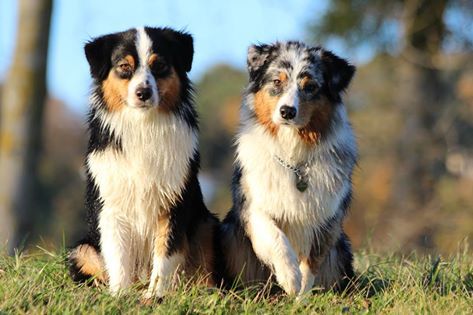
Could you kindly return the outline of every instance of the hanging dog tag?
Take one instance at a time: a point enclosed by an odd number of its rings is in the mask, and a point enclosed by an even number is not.
[[[297,177],[296,180],[296,187],[300,192],[304,192],[307,188],[308,187],[308,183],[302,178],[301,177]]]
[[[307,165],[306,163],[306,165],[298,167],[295,172],[296,178],[296,187],[300,192],[304,192],[308,187],[308,173],[309,169]]]
[[[308,185],[307,180],[305,177],[306,176],[296,175],[296,188],[301,192],[303,192],[307,189]]]

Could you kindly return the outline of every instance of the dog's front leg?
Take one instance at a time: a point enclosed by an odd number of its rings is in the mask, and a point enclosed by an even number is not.
[[[157,232],[154,243],[152,266],[152,271],[148,288],[143,297],[145,301],[155,298],[161,298],[165,296],[171,285],[173,278],[176,274],[178,268],[184,264],[184,253],[182,249],[184,242],[184,236],[179,234],[173,229],[173,225],[169,217],[165,216],[159,219],[158,222]]]
[[[125,289],[131,285],[133,269],[133,258],[130,250],[131,246],[131,241],[129,229],[125,222],[121,221],[113,215],[109,215],[104,211],[100,219],[99,225],[101,233],[101,250],[109,279],[109,287],[112,294],[117,294],[121,290]]]
[[[171,285],[173,277],[178,269],[180,265],[182,265],[184,261],[183,255],[179,253],[175,253],[170,255],[163,255],[159,253],[154,253],[153,257],[152,268],[152,272],[149,285],[144,295],[144,299],[161,298],[165,296],[169,289]]]
[[[310,261],[309,258],[302,258],[300,262],[299,267],[300,270],[302,275],[301,288],[299,292],[299,295],[303,295],[305,293],[309,292],[312,288],[314,284],[315,280],[315,275],[310,265]]]
[[[253,248],[258,258],[268,265],[273,268],[278,282],[287,294],[292,295],[299,293],[301,286],[301,273],[299,269],[297,256],[287,237],[276,225],[273,220],[266,215],[257,211],[253,211],[250,216],[248,222],[248,228],[249,234]]]

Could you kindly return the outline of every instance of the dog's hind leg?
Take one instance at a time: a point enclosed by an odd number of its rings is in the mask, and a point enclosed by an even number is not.
[[[354,277],[353,262],[353,256],[350,243],[348,237],[345,233],[341,233],[335,244],[330,250],[322,263],[318,269],[315,282],[317,286],[320,286],[327,290],[332,288],[338,291],[343,291]]]
[[[92,278],[94,279],[94,283],[98,282],[105,283],[106,281],[106,275],[103,260],[99,251],[91,244],[86,242],[82,242],[70,251],[68,257],[67,256],[69,271],[72,279],[77,282],[82,282]]]

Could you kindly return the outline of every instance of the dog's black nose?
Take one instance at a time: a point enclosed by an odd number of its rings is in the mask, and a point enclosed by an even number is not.
[[[285,105],[282,105],[280,109],[280,113],[283,119],[289,120],[293,119],[296,115],[297,111],[296,108]]]
[[[152,91],[151,88],[147,87],[141,87],[137,89],[135,93],[139,100],[144,101],[148,100],[151,96],[152,95]]]

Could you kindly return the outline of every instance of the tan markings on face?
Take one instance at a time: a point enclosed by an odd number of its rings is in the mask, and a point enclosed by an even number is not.
[[[177,106],[180,100],[181,83],[179,78],[174,68],[171,68],[171,74],[164,78],[158,79],[157,83],[160,99],[160,103],[158,109],[165,112],[169,112]]]
[[[128,55],[124,57],[123,60],[118,63],[119,64],[123,63],[121,62],[125,62],[127,63],[131,66],[132,70],[134,70],[136,65],[135,63],[135,59],[130,55]]]
[[[284,72],[280,72],[278,76],[278,77],[282,84],[286,83],[286,82],[288,79],[288,77],[286,73]]]
[[[304,76],[300,82],[300,88],[303,89],[305,88],[307,84],[311,82],[311,78],[307,76]]]
[[[273,113],[277,106],[280,96],[271,96],[266,89],[264,89],[259,91],[255,94],[254,103],[256,117],[259,123],[266,127],[266,128],[272,135],[276,135],[278,130],[278,126],[274,123],[272,119]]]
[[[299,116],[307,119],[307,122],[303,128],[299,129],[299,134],[303,141],[310,145],[316,144],[324,134],[328,131],[333,115],[334,107],[327,98],[323,97],[315,101],[311,102],[307,102],[301,103],[299,110],[300,112]]]
[[[158,55],[155,53],[154,53],[149,57],[148,62],[149,67],[151,67],[156,60],[158,59]]]
[[[129,79],[121,79],[113,68],[109,73],[108,78],[102,82],[102,88],[104,99],[106,103],[107,108],[111,111],[119,111],[125,106],[128,92]]]

